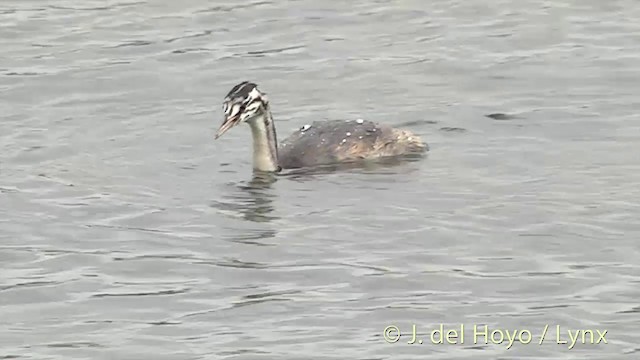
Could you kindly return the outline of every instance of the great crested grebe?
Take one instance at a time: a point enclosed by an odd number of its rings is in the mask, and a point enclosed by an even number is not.
[[[284,169],[292,169],[376,159],[398,156],[423,153],[429,149],[428,145],[411,132],[360,119],[346,120],[316,121],[309,125],[305,125],[288,137],[278,146],[274,121],[271,114],[269,102],[266,94],[259,91],[256,84],[244,81],[232,88],[224,99],[223,108],[225,119],[215,135],[216,140],[231,128],[243,122],[249,123],[253,138],[253,167],[255,171],[270,172],[278,172]]]

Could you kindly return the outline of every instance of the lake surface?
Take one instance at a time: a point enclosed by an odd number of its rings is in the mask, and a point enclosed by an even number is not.
[[[640,7],[636,1],[567,0],[563,1],[491,0],[480,2],[450,0],[362,1],[82,1],[2,0],[0,7],[0,359],[9,359],[581,359],[637,359],[640,354],[640,50]],[[232,86],[243,80],[255,81],[269,95],[280,138],[315,120],[363,118],[409,129],[427,141],[432,149],[424,160],[321,173],[284,174],[271,181],[252,178],[249,127],[242,125],[214,142],[213,137],[222,120],[221,101]],[[433,344],[430,336],[442,323],[444,331],[465,325],[464,339],[454,338],[455,344]],[[588,335],[571,348],[568,331],[591,330],[596,337]],[[423,344],[409,344],[414,323]],[[521,338],[509,347],[505,333],[516,331]],[[487,324],[490,340],[472,333]]]

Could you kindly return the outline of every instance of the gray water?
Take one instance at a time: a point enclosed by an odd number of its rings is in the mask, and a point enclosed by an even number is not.
[[[638,155],[640,136],[640,7],[635,0],[341,1],[162,1],[2,0],[0,10],[0,359],[636,359],[640,354],[640,160]],[[427,140],[432,149],[424,160],[337,171],[278,176],[273,182],[252,178],[249,127],[242,125],[215,142],[212,137],[222,120],[221,100],[233,85],[244,80],[254,81],[269,95],[280,138],[314,120],[363,118],[409,129]],[[494,343],[472,333],[486,324],[490,330],[533,335],[529,343]],[[465,325],[464,343],[433,344],[429,335],[442,324],[445,331]],[[592,330],[596,336],[570,348],[568,330]],[[404,335],[394,344],[382,336],[386,327],[396,325]],[[409,344],[414,323],[423,344]],[[545,325],[549,325],[543,344],[539,344]]]

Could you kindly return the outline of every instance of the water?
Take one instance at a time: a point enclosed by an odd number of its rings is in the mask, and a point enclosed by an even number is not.
[[[69,1],[5,0],[0,6],[0,332],[0,357],[15,359],[559,359],[636,359],[640,351],[640,244],[640,162],[637,157],[640,132],[639,8],[634,0],[492,1],[310,1]],[[228,89],[242,80],[256,81],[269,95],[281,138],[313,120],[363,118],[403,127],[420,134],[432,148],[425,160],[364,169],[282,176],[271,182],[252,178],[249,128],[237,127],[215,142],[212,137],[222,120],[221,102]],[[473,325],[532,335],[530,344],[474,342]],[[606,344],[557,344],[556,325],[561,327],[560,341],[570,340],[565,330],[594,330],[605,331]],[[464,343],[433,345],[428,335],[442,323],[445,329],[466,326]],[[393,324],[405,334],[397,343],[386,343],[382,331]],[[424,344],[408,345],[414,323]],[[537,345],[546,324],[550,326],[542,345]]]

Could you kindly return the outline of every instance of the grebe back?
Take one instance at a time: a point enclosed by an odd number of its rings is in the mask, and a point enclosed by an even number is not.
[[[277,172],[283,169],[291,169],[375,159],[398,156],[423,153],[430,148],[419,137],[408,131],[360,119],[343,121],[344,120],[317,121],[302,127],[287,138],[278,146],[275,125],[271,114],[269,101],[265,93],[259,91],[256,84],[245,81],[232,88],[224,99],[223,108],[225,119],[215,135],[216,140],[231,128],[243,122],[250,124],[253,140],[253,170],[268,172]]]

